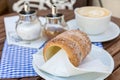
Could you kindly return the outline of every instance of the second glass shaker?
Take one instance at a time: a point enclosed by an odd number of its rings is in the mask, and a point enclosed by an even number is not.
[[[64,15],[60,13],[57,13],[56,6],[53,5],[52,8],[52,14],[48,14],[46,17],[46,22],[44,26],[44,31],[43,29],[45,37],[47,37],[48,40],[51,39],[61,33],[69,29],[68,28],[68,27],[65,21],[64,20]]]

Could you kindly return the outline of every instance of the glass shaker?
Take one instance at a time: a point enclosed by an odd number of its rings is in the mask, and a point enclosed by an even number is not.
[[[19,19],[16,25],[16,31],[18,36],[23,40],[34,40],[40,38],[41,30],[41,24],[36,14],[37,14],[37,12],[33,10],[30,10],[29,3],[25,2],[24,5],[24,10],[19,12]]]
[[[44,34],[45,36],[48,40],[51,39],[61,33],[69,29],[68,28],[68,27],[65,21],[64,20],[64,15],[60,13],[57,13],[56,5],[55,7],[53,4],[52,9],[52,14],[48,14],[46,17],[46,22],[44,26]]]

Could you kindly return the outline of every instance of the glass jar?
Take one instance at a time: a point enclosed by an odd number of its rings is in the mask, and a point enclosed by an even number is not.
[[[16,31],[18,36],[23,40],[34,40],[39,38],[41,33],[41,24],[36,14],[36,11],[29,11],[27,14],[25,11],[21,11],[19,14],[19,19],[16,25]]]
[[[46,22],[44,26],[44,33],[48,40],[52,38],[65,31],[68,30],[68,27],[64,19],[64,15],[62,14],[58,14],[60,13],[56,14],[55,16],[51,14],[48,14],[46,17]]]

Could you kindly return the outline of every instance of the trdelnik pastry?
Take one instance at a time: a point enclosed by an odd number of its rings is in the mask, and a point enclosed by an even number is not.
[[[45,61],[49,60],[54,54],[58,54],[56,53],[61,49],[63,49],[66,53],[70,61],[73,65],[77,67],[78,65],[79,67],[80,62],[85,58],[90,51],[91,49],[91,44],[90,40],[87,36],[86,33],[82,32],[79,30],[68,30],[70,31],[66,31],[60,34],[46,43],[45,48],[44,46],[43,54]]]

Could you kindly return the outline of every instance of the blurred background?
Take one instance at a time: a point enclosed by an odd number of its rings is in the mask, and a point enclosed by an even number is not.
[[[19,0],[0,0],[0,15],[2,15],[13,12],[12,7],[14,3],[18,1]],[[91,5],[92,0],[76,0],[76,3],[74,4],[74,8],[78,7]],[[40,1],[41,1],[42,0],[40,0]]]
[[[76,0],[76,3],[74,4],[74,8],[84,6],[92,6],[90,5],[97,6],[101,6],[106,8],[112,11],[113,15],[114,16],[120,18],[120,10],[118,10],[120,7],[120,0]],[[8,13],[12,13],[13,12],[12,7],[14,3],[18,1],[19,0],[0,0],[0,15],[3,15]]]

